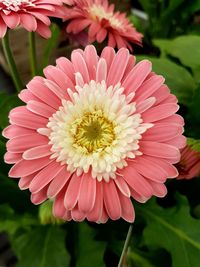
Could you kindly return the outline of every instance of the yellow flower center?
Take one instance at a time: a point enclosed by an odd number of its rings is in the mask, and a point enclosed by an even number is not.
[[[92,19],[92,20],[96,21],[98,20],[100,21],[104,19],[108,20],[110,24],[113,28],[122,28],[122,23],[117,19],[113,13],[114,12],[106,12],[106,10],[101,6],[99,6],[95,4],[91,6],[88,11]]]
[[[103,151],[106,147],[110,146],[115,138],[114,127],[113,123],[106,118],[101,110],[98,110],[91,113],[86,113],[80,118],[75,120],[72,125],[71,132],[74,139],[74,144],[73,146],[77,148],[81,148],[85,150],[86,154],[90,154],[90,153]]]

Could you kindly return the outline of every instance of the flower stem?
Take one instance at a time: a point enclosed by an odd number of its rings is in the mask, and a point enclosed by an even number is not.
[[[118,267],[123,267],[124,258],[125,258],[127,252],[131,237],[132,233],[133,226],[131,225],[133,224],[130,224],[128,232],[126,238],[123,249],[121,255],[118,265]]]
[[[8,30],[5,36],[2,40],[3,49],[10,71],[15,87],[18,93],[22,88],[23,90],[23,84],[22,82],[16,66],[15,60],[14,60],[12,52],[10,47],[9,36],[9,32]]]
[[[29,32],[29,52],[30,64],[32,75],[33,76],[35,76],[37,73],[37,64],[36,49],[35,37],[35,33],[33,32]]]

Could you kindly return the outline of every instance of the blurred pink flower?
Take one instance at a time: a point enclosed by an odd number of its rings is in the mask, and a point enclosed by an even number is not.
[[[129,54],[129,50],[122,48],[116,54],[113,48],[106,46],[99,57],[94,46],[87,46],[84,51],[77,49],[72,52],[71,61],[64,57],[58,58],[56,66],[49,66],[43,70],[46,78],[37,76],[29,82],[26,89],[18,95],[27,105],[15,108],[9,113],[10,125],[3,132],[4,136],[9,139],[5,156],[5,162],[15,164],[11,169],[9,175],[14,178],[20,178],[19,186],[22,190],[29,188],[32,194],[31,199],[33,203],[40,204],[48,198],[54,201],[53,211],[55,216],[67,220],[83,221],[86,217],[89,221],[106,222],[110,218],[115,220],[121,217],[130,222],[134,221],[134,209],[131,202],[131,196],[138,201],[143,203],[153,195],[163,198],[167,191],[164,183],[167,178],[172,178],[178,175],[177,169],[172,165],[180,161],[180,154],[179,149],[185,147],[185,139],[182,135],[184,122],[182,117],[175,114],[179,107],[175,96],[171,94],[168,88],[164,83],[164,78],[152,72],[151,67],[151,62],[144,60],[135,65],[135,57]]]
[[[23,27],[28,31],[32,32],[36,32],[45,38],[49,38],[51,34],[49,27],[51,23],[49,17],[55,17],[62,18],[64,11],[64,7],[62,7],[63,3],[72,4],[72,0],[0,0],[0,38],[4,37],[6,33],[8,28],[13,29],[19,25]]]
[[[200,174],[200,153],[199,153],[195,151],[188,145],[186,147],[181,150],[181,159],[180,161],[176,166],[178,170],[179,174],[177,178],[178,179],[190,179],[196,177]]]
[[[133,49],[130,43],[141,45],[142,34],[137,32],[136,30],[127,18],[125,13],[114,12],[114,6],[112,3],[110,6],[107,0],[88,0],[90,1],[82,0],[75,0],[75,6],[71,9],[66,12],[65,20],[70,20],[70,21],[67,27],[67,32],[70,33],[77,34],[87,28],[88,28],[88,36],[90,44],[95,41],[100,43],[104,41],[108,36],[108,46],[114,47],[116,46],[119,48],[126,47],[131,50]]]

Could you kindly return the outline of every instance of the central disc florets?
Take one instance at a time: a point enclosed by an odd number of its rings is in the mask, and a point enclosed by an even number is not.
[[[94,20],[98,20],[100,21],[104,19],[105,20],[109,21],[110,25],[115,28],[122,28],[122,23],[114,16],[113,12],[109,12],[104,9],[105,8],[100,5],[93,4],[89,9],[89,12],[92,19]]]
[[[96,152],[104,151],[106,147],[109,147],[115,139],[114,126],[114,124],[106,118],[101,110],[98,110],[91,113],[87,113],[83,115],[81,119],[76,119],[72,126],[71,132],[74,137],[74,147],[80,148],[79,147],[85,148],[86,155],[87,154],[88,154]]]
[[[91,172],[93,178],[97,178],[100,182],[104,178],[107,182],[111,178],[115,179],[117,170],[122,168],[127,165],[126,160],[129,158],[134,158],[142,153],[139,150],[139,141],[145,131],[153,125],[151,124],[143,123],[141,115],[136,112],[136,104],[128,102],[125,95],[123,94],[124,88],[120,87],[120,84],[114,86],[107,87],[105,81],[100,82],[90,81],[90,83],[79,86],[76,86],[76,92],[68,90],[71,100],[63,100],[60,108],[49,120],[47,126],[50,130],[49,138],[53,153],[52,157],[62,164],[66,164],[69,172],[76,172],[80,175],[84,172]]]

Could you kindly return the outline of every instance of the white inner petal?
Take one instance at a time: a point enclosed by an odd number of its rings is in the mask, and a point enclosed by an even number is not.
[[[18,11],[19,7],[28,6],[35,6],[35,4],[33,2],[36,0],[3,0],[2,2],[5,6],[7,10],[9,10]]]
[[[52,157],[57,159],[57,161],[67,165],[70,172],[76,171],[78,175],[91,171],[93,178],[97,178],[100,182],[103,178],[108,182],[110,178],[115,179],[115,172],[127,165],[126,158],[134,158],[138,155],[142,154],[139,150],[139,141],[145,131],[153,125],[145,123],[144,124],[140,114],[136,113],[136,103],[127,103],[126,97],[123,93],[123,89],[119,84],[114,87],[107,88],[105,81],[98,83],[91,80],[89,84],[85,84],[81,87],[77,85],[76,88],[77,92],[73,93],[69,88],[68,91],[71,97],[71,101],[62,100],[62,105],[59,109],[49,120],[47,126],[50,131],[49,137],[53,153]]]

